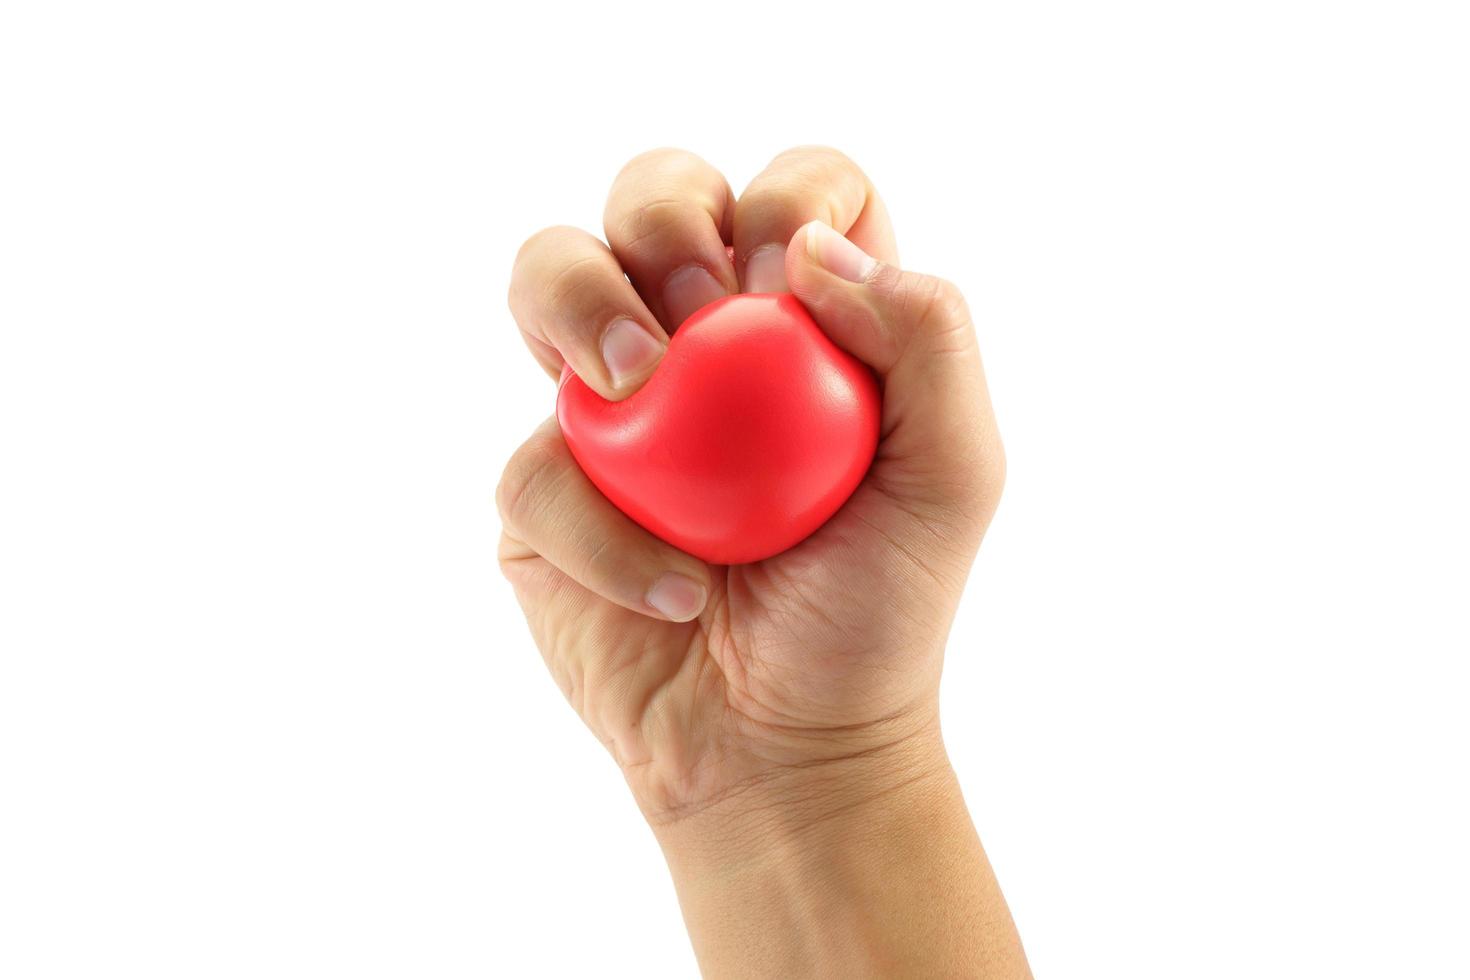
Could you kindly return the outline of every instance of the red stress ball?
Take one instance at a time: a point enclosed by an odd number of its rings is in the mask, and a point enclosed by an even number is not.
[[[796,298],[785,294],[746,294],[723,298],[694,313],[679,327],[655,372],[640,390],[621,402],[606,401],[574,375],[566,374],[558,395],[557,415],[566,443],[586,475],[615,506],[657,537],[701,559],[717,564],[742,564],[769,558],[804,540],[832,516],[856,489],[873,459],[879,435],[880,397],[872,371],[828,339]]]

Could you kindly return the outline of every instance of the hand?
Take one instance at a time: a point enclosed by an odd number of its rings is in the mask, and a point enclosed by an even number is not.
[[[847,505],[809,540],[765,562],[712,568],[650,536],[605,502],[570,457],[553,418],[512,459],[497,495],[505,528],[501,559],[553,674],[593,732],[612,750],[650,821],[675,820],[753,788],[782,770],[886,748],[933,729],[943,645],[972,559],[1000,494],[1004,463],[968,313],[957,289],[942,280],[897,271],[893,232],[875,191],[851,161],[831,150],[801,149],[781,155],[736,202],[723,178],[701,160],[678,151],[656,151],[634,160],[616,179],[605,218],[609,247],[579,231],[555,227],[533,237],[521,251],[513,276],[511,308],[533,351],[554,378],[565,361],[605,398],[628,397],[650,373],[679,320],[727,292],[793,290],[836,343],[873,367],[884,383],[882,437],[873,469]],[[733,239],[738,266],[727,257],[725,239]]]
[[[974,835],[951,818],[958,795],[938,734],[938,687],[945,640],[971,563],[1000,495],[1005,464],[966,304],[954,285],[899,269],[889,217],[870,182],[846,156],[820,147],[782,153],[736,201],[723,176],[689,153],[662,149],[633,159],[613,184],[604,219],[608,245],[573,228],[548,228],[525,243],[511,276],[510,307],[533,354],[554,379],[565,363],[605,398],[628,398],[652,372],[678,323],[704,304],[735,291],[795,293],[834,342],[875,369],[884,394],[880,442],[872,469],[848,503],[812,537],[781,555],[749,566],[709,566],[653,537],[611,506],[582,474],[552,418],[511,459],[497,494],[504,527],[500,557],[554,678],[589,727],[610,749],[675,867],[733,880],[725,855],[770,856],[769,843],[832,830],[858,812],[879,823],[901,817],[894,808],[934,807],[934,825]],[[687,917],[700,888],[679,881]]]

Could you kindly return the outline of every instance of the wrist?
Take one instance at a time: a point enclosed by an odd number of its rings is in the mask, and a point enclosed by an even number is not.
[[[653,827],[672,872],[702,971],[709,977],[959,975],[1025,976],[1024,961],[934,721],[899,740],[847,756],[787,768],[729,794],[697,812]],[[1000,947],[978,937],[1005,937]]]
[[[899,727],[885,737],[800,754],[799,760],[773,765],[693,809],[649,817],[653,831],[676,874],[683,867],[719,874],[786,861],[816,846],[826,847],[840,845],[852,827],[880,819],[889,809],[909,807],[927,796],[957,788],[938,727],[936,712]]]

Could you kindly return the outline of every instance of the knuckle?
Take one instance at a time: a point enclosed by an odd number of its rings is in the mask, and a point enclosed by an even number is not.
[[[517,252],[515,263],[518,268],[536,261],[561,254],[575,243],[586,237],[586,233],[574,227],[566,225],[554,225],[541,229],[526,239]]]
[[[637,259],[645,252],[652,252],[673,239],[698,240],[713,218],[718,225],[728,213],[733,196],[723,176],[700,157],[686,150],[663,148],[641,154],[626,165],[615,180],[603,213],[603,225],[608,241],[619,254],[630,253]]]
[[[971,320],[967,303],[961,290],[949,280],[928,276],[917,276],[911,280],[904,296],[905,312],[918,330],[929,335],[946,335],[969,330]]]
[[[962,496],[971,511],[987,520],[994,511],[1002,495],[1006,479],[1007,465],[1004,446],[990,416],[977,421],[965,438],[957,439],[955,443],[967,445],[965,451],[959,454],[965,461],[967,477],[963,482],[966,493]]]
[[[998,501],[1002,494],[1006,483],[1007,473],[1007,459],[1003,444],[997,439],[988,455],[985,470],[987,476],[990,493],[990,497]]]
[[[791,228],[811,219],[819,219],[843,231],[857,220],[867,201],[867,182],[860,169],[840,151],[824,146],[798,146],[782,152],[754,179],[735,205],[742,222],[769,223]]]
[[[941,499],[935,502],[942,509],[952,512],[956,522],[983,531],[999,504],[1005,484],[1006,466],[1004,452],[998,440],[987,434],[972,431],[951,433],[944,450],[947,474],[933,478],[933,485],[940,488]]]
[[[497,486],[495,497],[498,511],[504,527],[521,528],[531,515],[543,507],[545,499],[552,491],[563,462],[561,447],[557,441],[546,435],[539,433],[525,443],[512,457],[508,463]]]
[[[754,180],[737,202],[737,210],[743,218],[754,212],[765,212],[775,209],[790,208],[812,198],[817,198],[812,203],[823,205],[817,217],[830,217],[830,207],[826,203],[828,189],[819,177],[800,170],[789,169],[769,171]]]
[[[692,200],[671,196],[654,197],[618,215],[609,214],[608,236],[616,248],[627,251],[656,247],[660,243],[676,238],[706,219],[704,211]]]
[[[619,180],[629,176],[650,172],[668,175],[687,174],[706,170],[709,166],[704,160],[689,150],[676,147],[658,147],[638,154],[629,160],[620,171],[618,176]]]
[[[956,456],[964,462],[966,498],[974,508],[987,513],[1000,498],[1005,483],[1006,469],[1005,451],[996,431],[983,420],[972,426],[970,431],[956,438],[956,443],[966,447]]]
[[[640,154],[623,167],[614,181],[604,213],[609,216],[619,210],[635,211],[652,205],[663,199],[674,199],[686,206],[696,203],[707,211],[714,202],[714,198],[724,196],[726,189],[724,178],[706,161],[687,150],[663,148]]]
[[[589,294],[598,292],[602,282],[603,256],[596,253],[588,253],[569,258],[545,279],[542,289],[542,304],[545,309],[555,312],[564,308],[579,308],[587,306]]]
[[[944,323],[963,322],[969,319],[967,304],[962,292],[955,284],[948,280],[935,277],[926,277],[920,290],[923,311],[928,317]]]
[[[823,169],[837,168],[842,169],[859,170],[855,162],[843,152],[833,147],[821,144],[804,144],[789,148],[778,154],[772,161],[772,165],[779,164],[801,168],[813,167]]]
[[[508,292],[508,301],[513,309],[520,298],[527,295],[527,288],[544,279],[548,270],[565,261],[589,236],[579,229],[570,226],[558,225],[544,228],[529,237],[518,249],[513,265]]]

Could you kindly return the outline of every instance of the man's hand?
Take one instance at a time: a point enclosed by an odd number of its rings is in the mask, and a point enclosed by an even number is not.
[[[845,975],[979,968],[1024,976],[1024,959],[971,827],[938,735],[938,688],[944,644],[972,561],[1001,493],[1004,459],[965,302],[949,282],[898,270],[893,228],[874,188],[850,159],[828,148],[800,148],[778,156],[738,200],[712,166],[684,151],[658,150],[636,158],[616,177],[604,218],[607,244],[569,227],[543,230],[522,247],[512,277],[510,307],[534,356],[554,379],[565,363],[605,398],[627,398],[652,373],[679,322],[706,303],[732,292],[792,291],[833,341],[873,368],[884,390],[880,442],[871,471],[846,505],[809,540],[769,560],[745,566],[710,566],[654,538],[610,505],[577,467],[551,418],[509,462],[497,494],[504,530],[499,557],[553,675],[588,726],[609,747],[669,857],[704,969],[741,975],[803,975],[801,962]],[[883,903],[949,903],[893,934],[903,917]],[[717,925],[722,916],[775,917],[748,934]],[[901,882],[937,845],[947,856],[927,877]],[[762,911],[714,907],[744,898]],[[839,907],[856,915],[844,928]]]

